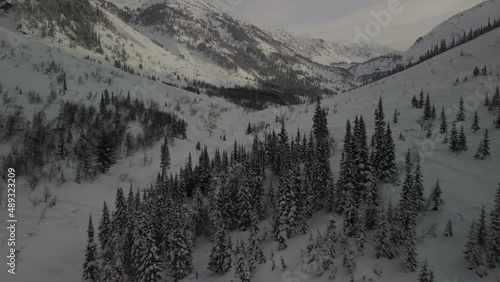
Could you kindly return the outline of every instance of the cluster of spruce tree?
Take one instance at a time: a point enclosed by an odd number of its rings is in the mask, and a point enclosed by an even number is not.
[[[313,131],[308,138],[298,131],[296,137],[289,140],[283,120],[281,132],[266,134],[262,143],[256,135],[252,147],[249,151],[235,142],[232,152],[216,150],[211,159],[206,146],[200,150],[198,162],[194,166],[190,153],[186,164],[178,173],[169,175],[170,157],[166,139],[161,149],[160,168],[155,187],[145,191],[143,197],[129,193],[129,200],[124,202],[121,189],[117,192],[116,209],[110,221],[118,229],[108,236],[122,242],[109,254],[115,257],[97,259],[97,267],[120,277],[135,277],[140,274],[128,267],[136,264],[144,266],[147,262],[134,257],[134,242],[140,241],[151,247],[150,236],[154,238],[156,254],[148,253],[151,258],[159,258],[148,262],[151,269],[166,265],[165,271],[174,278],[182,278],[192,272],[192,247],[195,236],[207,235],[213,242],[208,268],[215,273],[225,273],[235,266],[236,277],[242,281],[248,281],[258,265],[266,260],[261,247],[265,237],[260,233],[258,225],[260,220],[272,214],[273,232],[281,250],[287,247],[286,240],[299,232],[303,234],[308,231],[308,220],[312,215],[313,210],[333,207],[330,203],[334,193],[333,179],[329,163],[330,151],[326,112],[318,99]],[[144,231],[134,231],[138,220],[146,214],[153,214],[152,222],[161,222],[166,224],[153,224]],[[234,248],[229,233],[236,229],[250,232],[248,242],[237,242]],[[278,189],[274,189],[272,184],[266,193],[264,187],[266,169],[279,177]],[[183,254],[183,257],[171,257],[176,254]],[[99,275],[105,275],[100,270]]]
[[[469,269],[474,271],[479,277],[488,276],[488,269],[493,269],[500,266],[500,183],[499,183],[494,202],[494,207],[489,216],[486,213],[484,205],[481,211],[479,219],[472,222],[469,231],[468,240],[465,246],[465,250],[464,252],[465,258],[469,265]]]
[[[320,276],[329,272],[329,278],[333,280],[338,270],[334,264],[334,258],[339,255],[343,255],[343,266],[351,276],[356,268],[357,257],[364,255],[369,243],[373,243],[377,258],[393,259],[397,257],[402,257],[405,271],[413,272],[417,271],[418,267],[416,244],[416,229],[418,217],[430,208],[438,211],[444,203],[439,180],[433,188],[429,200],[425,200],[424,193],[423,177],[418,157],[415,162],[412,152],[408,151],[406,158],[406,175],[399,205],[393,206],[391,201],[386,208],[376,196],[376,203],[360,200],[359,197],[371,200],[370,196],[360,196],[349,201],[344,212],[344,223],[338,231],[334,214],[330,219],[327,229],[324,233],[319,232],[315,238],[311,232],[309,243],[307,247],[307,256],[304,261],[314,273]],[[424,263],[419,278],[426,279],[432,272]],[[371,193],[368,188],[365,193]],[[350,195],[349,189],[345,194]],[[418,280],[422,281],[434,281],[432,280]],[[377,193],[376,189],[373,193]]]
[[[446,39],[442,39],[439,44],[434,45],[431,49],[427,50],[425,54],[421,55],[417,61],[415,62],[410,61],[406,63],[399,64],[392,69],[388,71],[384,72],[380,72],[375,75],[369,83],[377,81],[385,78],[392,75],[403,71],[428,60],[445,52],[456,47],[460,46],[477,38],[482,35],[500,27],[500,19],[494,19],[493,22],[488,18],[488,23],[474,30],[471,28],[468,33],[465,30],[462,35],[457,38],[453,38],[451,42],[447,43]]]
[[[419,162],[415,165],[409,150],[406,164],[407,172],[399,205],[394,208],[390,202],[387,209],[382,205],[378,189],[379,182],[396,181],[397,175],[391,128],[385,120],[381,98],[375,113],[375,132],[369,146],[363,117],[356,117],[353,130],[348,121],[339,178],[335,184],[329,163],[331,140],[327,124],[327,113],[318,98],[313,123],[313,129],[308,136],[299,132],[292,139],[287,133],[284,120],[281,120],[281,132],[266,133],[262,142],[256,135],[250,151],[235,142],[231,152],[216,150],[211,158],[206,147],[200,148],[198,162],[193,165],[191,153],[179,173],[170,173],[170,157],[167,137],[161,148],[160,168],[155,185],[140,195],[130,191],[127,200],[118,188],[115,210],[110,217],[105,204],[99,234],[101,248],[98,252],[90,234],[83,277],[101,277],[99,281],[113,281],[102,277],[117,277],[141,281],[156,281],[165,274],[178,280],[186,277],[193,271],[192,258],[194,239],[198,236],[207,236],[212,241],[208,269],[217,274],[224,274],[234,268],[237,281],[250,281],[258,265],[266,261],[261,248],[268,232],[260,233],[258,221],[271,217],[272,234],[280,250],[287,248],[289,239],[297,234],[305,234],[309,231],[308,222],[314,211],[322,209],[341,213],[344,217],[342,229],[337,231],[335,216],[332,216],[326,232],[311,238],[306,263],[312,265],[320,274],[328,270],[332,279],[338,270],[332,263],[337,253],[344,253],[344,266],[351,275],[355,272],[357,256],[363,254],[372,236],[378,257],[393,258],[401,255],[400,249],[404,248],[406,271],[416,271],[418,266],[416,248],[416,221],[419,213],[431,207],[436,211],[443,205],[442,194],[438,181],[427,203],[424,197],[423,177]],[[232,242],[230,231],[237,230],[251,232],[247,241]],[[271,175],[269,188],[265,189],[266,175]],[[273,178],[278,178],[278,184],[274,184]],[[286,268],[286,262],[282,259],[282,266]],[[143,268],[148,270],[147,274],[142,273]]]
[[[193,271],[192,258],[192,253],[194,241],[194,227],[191,207],[181,193],[174,192],[182,185],[177,178],[163,181],[152,188],[144,192],[141,198],[140,192],[134,193],[131,186],[127,199],[122,189],[118,188],[115,203],[115,209],[111,214],[105,201],[98,231],[99,247],[94,243],[93,232],[89,234],[83,273],[83,281],[160,281],[166,267],[173,278],[177,281],[184,278]],[[93,229],[90,221],[88,230]]]
[[[445,112],[445,108],[442,107],[440,118],[439,134],[442,136],[442,143],[449,144],[449,151],[457,154],[468,150],[467,139],[463,123],[467,119],[464,100],[461,96],[458,106],[455,118],[453,122],[450,131],[449,129],[448,118]],[[419,98],[415,95],[412,98],[411,103],[414,108],[423,109],[423,114],[421,119],[419,119],[419,123],[424,129],[427,125],[427,138],[432,138],[432,123],[437,117],[436,108],[433,103],[431,107],[431,101],[429,93],[425,99],[423,90],[422,88]],[[489,132],[486,128],[483,138],[479,144],[476,154],[474,155],[475,159],[483,160],[490,156],[490,147]],[[471,127],[474,133],[478,132],[481,128],[478,111],[476,111],[472,120]],[[485,106],[491,106],[492,103],[486,95]],[[500,101],[500,92],[499,94],[495,94],[496,100]],[[397,121],[397,110],[394,116],[394,120]]]
[[[430,95],[428,92],[426,98],[424,98],[424,95],[423,88],[420,93],[419,99],[415,94],[412,98],[412,99],[411,103],[414,108],[423,109],[422,120],[425,121],[431,121],[436,119],[437,118],[437,114],[435,105],[431,101]]]
[[[488,74],[488,69],[486,65],[480,70],[477,66],[476,66],[473,71],[473,76],[476,77],[480,75],[485,76],[489,75]]]
[[[147,104],[143,101],[136,98],[131,99],[129,94],[125,97],[121,95],[115,95],[105,90],[101,95],[100,108],[71,101],[62,101],[57,117],[53,120],[48,120],[43,110],[35,112],[32,121],[28,121],[20,115],[11,115],[19,117],[19,121],[13,124],[11,119],[5,119],[6,125],[11,128],[13,133],[8,135],[10,140],[16,140],[11,152],[4,158],[4,167],[16,167],[19,176],[34,171],[41,171],[53,158],[64,161],[76,161],[75,181],[79,182],[84,179],[93,179],[98,172],[104,173],[115,163],[117,158],[123,155],[129,156],[141,148],[147,148],[165,136],[172,138],[186,138],[187,123],[172,113],[160,111],[157,103],[151,101]],[[142,128],[142,133],[127,132],[128,125],[133,122],[138,122]]]
[[[333,266],[333,260],[338,253],[344,253],[343,265],[351,276],[356,268],[356,260],[358,255],[363,255],[367,247],[370,237],[372,237],[378,259],[383,257],[391,259],[402,254],[399,250],[405,246],[405,269],[415,272],[418,265],[416,250],[416,221],[419,213],[427,208],[424,197],[423,177],[419,162],[415,167],[409,151],[407,158],[407,174],[402,193],[402,199],[399,206],[393,207],[391,202],[386,210],[383,204],[377,186],[381,182],[391,182],[396,180],[398,175],[395,163],[395,150],[389,123],[385,122],[382,98],[379,103],[375,112],[375,131],[370,145],[368,145],[365,122],[363,116],[355,118],[353,127],[347,121],[340,175],[332,199],[333,209],[344,216],[342,228],[337,232],[335,217],[332,216],[325,234],[318,233],[315,239],[312,235],[307,250],[308,256],[305,261],[319,274],[329,271],[329,277],[333,279],[337,271],[337,267]],[[436,185],[431,196],[431,202],[436,210],[443,204],[440,187]]]

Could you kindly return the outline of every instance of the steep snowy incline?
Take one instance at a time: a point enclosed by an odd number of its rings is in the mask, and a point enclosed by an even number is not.
[[[365,62],[371,59],[389,54],[394,54],[399,53],[395,50],[388,47],[371,44],[353,43],[333,42],[329,42],[322,39],[313,38],[305,36],[299,36],[283,30],[276,30],[269,33],[273,38],[289,48],[299,55],[306,57],[317,63],[325,65],[330,65],[336,63],[360,63]]]
[[[188,59],[193,56],[204,57],[232,73],[236,70],[246,72],[249,78],[261,82],[282,85],[290,84],[290,79],[340,92],[347,90],[358,85],[344,69],[329,67],[333,63],[341,63],[362,62],[372,58],[394,52],[391,48],[381,46],[324,42],[323,40],[298,36],[282,31],[264,31],[252,25],[241,22],[218,10],[209,3],[199,0],[144,1],[132,2],[125,0],[110,0],[103,6],[119,15],[122,11],[128,23],[145,35],[164,46],[176,54]],[[117,6],[113,9],[110,3]],[[128,10],[125,6],[133,7]]]
[[[500,1],[496,0],[486,0],[470,9],[457,14],[440,24],[424,36],[420,38],[404,53],[407,58],[415,61],[421,55],[435,46],[436,44],[439,45],[441,40],[445,39],[449,44],[453,39],[457,40],[461,36],[468,33],[471,29],[473,30],[486,25],[490,21],[500,18]]]
[[[476,30],[483,26],[487,26],[489,22],[492,23],[494,19],[500,19],[500,1],[496,0],[487,0],[470,9],[457,14],[437,26],[424,36],[417,39],[415,43],[406,51],[396,56],[383,56],[351,67],[350,70],[356,78],[363,80],[365,78],[370,77],[379,72],[385,72],[393,69],[400,64],[405,64],[409,62],[415,62],[423,55],[437,46],[439,47],[443,38],[448,45],[454,40],[456,41],[472,30]]]

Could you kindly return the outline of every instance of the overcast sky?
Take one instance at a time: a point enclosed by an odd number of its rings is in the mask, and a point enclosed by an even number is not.
[[[234,17],[243,21],[248,22],[268,30],[282,29],[303,35],[320,38],[330,41],[336,40],[350,42],[355,40],[357,29],[365,31],[372,21],[376,20],[372,13],[391,14],[389,24],[384,27],[379,25],[381,32],[377,32],[376,27],[371,26],[377,35],[369,38],[372,43],[389,46],[397,49],[404,50],[410,47],[417,38],[424,35],[441,22],[458,12],[469,9],[483,0],[204,0],[213,3],[224,3],[230,7],[227,12]],[[388,5],[392,2],[399,2],[399,6],[394,4],[396,8],[389,9]]]

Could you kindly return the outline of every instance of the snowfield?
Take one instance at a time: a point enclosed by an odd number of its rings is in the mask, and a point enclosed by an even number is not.
[[[481,281],[493,282],[500,278],[499,268],[490,271],[488,277],[481,279],[468,269],[462,254],[471,222],[477,218],[482,206],[488,211],[493,208],[493,199],[500,180],[500,129],[496,129],[492,121],[497,118],[483,106],[485,94],[492,95],[500,82],[500,30],[498,29],[410,69],[372,84],[322,100],[322,105],[328,109],[328,128],[338,142],[336,152],[330,160],[334,176],[338,177],[342,143],[346,121],[360,115],[364,116],[369,136],[373,133],[375,108],[379,97],[383,97],[386,120],[390,121],[396,145],[397,156],[400,161],[409,147],[420,151],[427,198],[435,181],[440,180],[445,204],[441,211],[429,211],[418,221],[417,238],[436,223],[436,235],[418,239],[418,261],[428,260],[438,281],[468,282]],[[187,140],[176,140],[170,147],[173,172],[185,164],[189,151],[197,161],[199,152],[194,148],[197,142],[207,146],[211,155],[218,149],[231,151],[234,141],[251,146],[254,137],[245,133],[248,123],[268,123],[270,129],[280,130],[275,116],[286,116],[287,131],[292,135],[299,129],[308,132],[312,127],[314,104],[272,108],[253,113],[219,98],[200,95],[117,70],[101,56],[79,48],[75,49],[53,42],[19,34],[11,23],[0,18],[0,41],[6,42],[0,49],[0,83],[5,91],[16,98],[15,104],[22,105],[25,116],[30,117],[35,110],[45,108],[49,119],[55,119],[62,100],[72,100],[87,104],[98,104],[99,100],[88,99],[86,93],[108,91],[158,101],[162,110],[173,111],[188,123]],[[105,200],[112,210],[117,187],[146,190],[156,181],[160,160],[160,142],[150,149],[121,159],[106,173],[93,182],[74,183],[74,163],[67,163],[67,182],[59,185],[43,182],[32,192],[24,178],[17,178],[17,263],[15,276],[7,273],[5,262],[0,268],[0,282],[80,282],[87,236],[88,216],[92,215],[95,227],[101,215],[102,204]],[[221,85],[252,84],[249,73],[228,74],[198,56],[180,60],[177,56],[184,51],[168,51],[155,45],[133,29],[115,20],[117,31],[136,41],[125,43],[133,65],[140,65],[141,59],[150,61],[151,73],[183,73]],[[422,90],[430,95],[439,112],[443,106],[450,120],[454,117],[461,95],[465,101],[468,119],[464,122],[469,150],[459,155],[448,152],[448,145],[425,137],[426,133],[417,123],[422,111],[411,106],[411,98]],[[263,245],[267,263],[258,266],[252,281],[272,282],[277,281],[328,281],[327,275],[316,277],[308,274],[301,261],[301,251],[305,250],[310,235],[298,235],[288,241],[288,250],[277,251],[277,243],[270,239]],[[417,273],[404,273],[401,259],[375,259],[373,248],[370,244],[365,255],[358,259],[355,281],[373,280],[386,282],[417,281]],[[50,105],[35,105],[28,102],[26,96],[19,94],[18,86],[25,93],[33,89],[47,97],[56,78],[36,70],[36,66],[53,61],[61,64],[68,75],[68,92]],[[207,268],[211,243],[203,236],[195,241],[194,262],[195,272],[183,281],[222,282],[234,281],[234,269],[222,276],[212,274]],[[225,109],[211,138],[205,129],[202,121],[211,103]],[[483,161],[475,160],[473,156],[486,128],[490,134],[491,157]],[[45,186],[58,198],[55,207],[49,209],[44,203],[34,207],[30,200],[42,195]],[[310,231],[325,230],[330,215],[325,212],[317,212],[309,223]],[[481,23],[495,11],[498,1],[485,1],[474,16]],[[391,201],[396,205],[402,188],[397,185],[383,185],[382,192],[385,202]],[[448,34],[448,25],[441,25],[442,32],[434,32],[407,52],[427,49],[426,41]],[[338,255],[334,262],[339,270],[336,281],[350,281],[342,264],[342,256]],[[7,231],[0,227],[0,255],[7,254]],[[444,225],[451,217],[456,235],[450,239],[443,236]],[[471,128],[472,116],[477,109],[482,129],[474,134]],[[488,66],[491,75],[472,77],[473,68]],[[0,156],[9,153],[11,143],[0,143]],[[0,198],[5,206],[6,184],[0,181]],[[248,232],[232,232],[233,241],[248,237]],[[377,266],[383,267],[383,278],[378,278],[372,271]],[[401,112],[398,124],[391,122],[395,108]],[[280,269],[279,256],[286,258],[288,269]],[[117,38],[103,36],[103,43],[110,46]],[[272,272],[270,254],[273,249],[277,266]],[[141,164],[145,156],[154,157],[151,165]],[[0,216],[3,225],[7,219],[7,211],[2,208]],[[476,26],[477,23],[457,17],[456,21]],[[15,110],[1,103],[0,110],[5,113]],[[261,221],[261,231],[266,225],[270,231],[271,221]],[[12,46],[12,38],[19,39],[21,43]],[[135,8],[150,1],[137,1]],[[402,132],[407,141],[397,139]],[[173,109],[178,102],[180,111]],[[317,59],[327,63],[321,55]],[[440,127],[437,120],[433,128]],[[226,134],[226,142],[220,139]]]

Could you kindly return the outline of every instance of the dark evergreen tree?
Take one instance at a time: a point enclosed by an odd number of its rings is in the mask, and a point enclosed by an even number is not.
[[[442,198],[442,191],[440,187],[440,181],[438,180],[435,185],[431,193],[431,197],[430,199],[432,203],[433,207],[433,210],[437,211],[443,204],[444,206],[444,202]]]
[[[423,119],[426,120],[431,120],[432,118],[432,108],[430,99],[430,95],[428,93],[425,102],[423,114]]]
[[[476,111],[474,117],[472,124],[472,129],[474,133],[480,130],[482,128],[479,126],[479,122],[478,111]]]
[[[256,210],[258,217],[262,217],[265,213],[265,209],[263,204],[264,198],[264,172],[263,168],[265,164],[262,156],[264,149],[259,148],[262,146],[258,139],[255,135],[252,147],[252,152],[248,170],[247,172],[248,174],[250,191],[252,195],[252,208]]]
[[[393,117],[393,121],[395,125],[396,124],[398,123],[398,115],[399,117],[398,112],[398,111],[399,110],[395,109]]]
[[[80,165],[77,165],[75,180],[76,183],[80,184],[81,182],[81,170]]]
[[[424,210],[425,206],[425,201],[424,194],[425,188],[423,182],[423,173],[422,175],[420,160],[418,160],[417,163],[413,182],[413,186],[415,190],[415,204],[418,211],[420,211]]]
[[[99,223],[99,234],[98,234],[101,252],[103,255],[106,254],[111,251],[110,239],[111,239],[112,232],[112,228],[111,221],[108,208],[106,202],[104,202],[103,207],[102,215],[101,219]]]
[[[418,276],[418,282],[435,282],[433,272],[430,268],[427,261],[424,261],[424,262],[421,268],[420,272]]]
[[[289,152],[284,156],[284,160],[282,165],[279,186],[277,196],[277,206],[275,210],[274,221],[274,234],[281,250],[286,249],[287,245],[286,240],[296,231],[292,228],[296,226],[297,215],[296,212],[296,197],[292,182],[292,170],[290,169]]]
[[[355,147],[356,154],[354,162],[355,172],[357,179],[357,185],[354,191],[354,196],[357,201],[356,203],[358,204],[364,201],[367,197],[367,192],[370,187],[375,180],[372,175],[372,170],[369,157],[369,151],[367,143],[367,138],[365,125],[363,117],[361,116],[358,122],[353,135],[353,142],[355,142]],[[380,163],[381,166],[379,175],[384,177],[385,173],[385,160],[381,160]],[[375,204],[373,203],[366,203],[369,204]],[[390,138],[392,139],[392,135]]]
[[[454,122],[451,129],[449,141],[450,143],[449,147],[449,151],[456,153],[462,152],[461,151],[459,140],[458,132],[456,128],[456,123]]]
[[[249,122],[246,130],[246,134],[248,135],[252,134],[252,127],[250,123]]]
[[[495,127],[496,129],[500,129],[500,109],[498,112],[498,115],[495,122]]]
[[[380,97],[379,102],[377,108],[375,112],[375,132],[373,136],[372,143],[372,154],[371,161],[373,168],[374,174],[377,178],[382,180],[382,171],[380,170],[382,167],[383,157],[386,151],[385,141],[386,137],[385,130],[385,116],[383,110],[383,104],[382,97]]]
[[[66,73],[63,73],[63,78],[62,76],[63,80],[63,89],[64,93],[66,93],[68,89],[68,87],[66,77]]]
[[[66,159],[68,152],[66,145],[66,141],[64,135],[64,130],[61,130],[59,134],[59,138],[57,156],[58,154],[59,159],[63,160]]]
[[[487,130],[486,128],[484,136],[479,146],[475,155],[475,159],[483,160],[490,156],[490,144],[488,132],[488,128]]]
[[[136,281],[153,282],[160,281],[162,277],[161,261],[158,255],[158,251],[155,240],[153,237],[153,233],[152,222],[147,217],[145,211],[141,209],[137,209],[135,212],[133,236],[133,241],[131,253],[132,259],[131,268],[132,266],[132,274]]]
[[[231,248],[232,250],[231,239],[227,227],[222,218],[220,212],[216,211],[212,218],[213,224],[213,236],[214,240],[212,248],[210,253],[210,257],[208,265],[208,269],[215,273],[219,274],[223,274],[231,269]]]
[[[468,240],[466,244],[464,254],[465,258],[469,265],[469,270],[473,270],[481,277],[487,275],[487,264],[484,252],[482,247],[480,243],[479,234],[479,228],[478,223],[474,221],[471,225],[469,231]]]
[[[220,186],[220,196],[218,200],[220,208],[220,212],[224,221],[228,228],[232,226],[233,222],[236,218],[235,214],[236,212],[236,208],[233,200],[234,196],[233,189],[228,183],[222,183]],[[223,181],[222,179],[219,181]]]
[[[488,74],[488,70],[486,65],[482,68],[481,73],[483,76],[489,75]]]
[[[169,170],[171,162],[170,157],[167,138],[165,136],[164,142],[162,145],[161,149],[160,164],[162,178],[167,176],[167,171]]]
[[[405,253],[404,266],[405,272],[414,272],[417,270],[418,266],[416,247],[416,235],[415,226],[413,226],[409,231],[407,235],[406,249]]]
[[[419,189],[416,188],[415,181],[416,177],[413,176],[411,166],[407,163],[411,161],[407,159],[406,170],[406,175],[403,184],[402,192],[401,197],[398,208],[399,212],[397,220],[398,220],[394,225],[393,223],[393,228],[397,229],[393,234],[393,238],[395,243],[401,243],[400,238],[406,238],[406,237],[416,225],[416,218],[417,220],[418,211],[421,206],[421,201],[416,200],[418,199]]]
[[[347,233],[350,236],[354,235],[354,225],[356,218],[355,210],[356,206],[355,198],[357,187],[359,187],[357,181],[357,166],[356,168],[357,150],[358,146],[354,135],[351,131],[350,121],[347,121],[346,130],[346,135],[344,139],[344,143],[343,156],[341,162],[340,174],[337,187],[337,210],[343,214],[344,218],[344,228]],[[357,136],[359,133],[359,122],[356,122],[355,131]]]
[[[494,267],[495,265],[500,263],[500,182],[498,185],[494,202],[494,208],[490,216],[490,222],[487,240],[488,255],[490,263],[490,267]]]
[[[106,104],[103,94],[101,94],[101,97],[99,107],[101,116],[106,116]]]
[[[477,241],[478,245],[482,247],[486,246],[487,238],[488,227],[486,211],[485,206],[483,206],[480,213],[480,216],[477,227]]]
[[[459,133],[458,140],[458,147],[460,152],[468,150],[467,141],[463,126],[461,126],[460,135]]]
[[[464,103],[463,96],[462,96],[459,103],[459,106],[456,118],[456,121],[459,122],[465,121],[466,116],[465,113],[465,108]]]
[[[418,99],[416,95],[415,94],[412,98],[411,102],[412,106],[412,107],[417,108],[419,108],[419,103]]]
[[[399,247],[403,245],[405,241],[405,232],[404,227],[405,229],[404,223],[405,225],[404,219],[401,212],[400,212],[398,208],[394,209],[394,211],[390,213],[391,209],[390,210],[391,206],[389,206],[388,211],[388,219],[390,219],[390,224],[391,222],[390,229],[390,239],[392,243],[395,247]],[[391,216],[389,218],[389,215],[393,215]]]
[[[476,66],[473,71],[473,76],[476,77],[480,74],[480,71],[478,67]]]
[[[109,170],[109,168],[113,165],[115,156],[114,153],[114,147],[112,143],[112,140],[107,132],[103,131],[101,135],[99,141],[99,143],[97,149],[97,154],[96,161],[99,166],[102,173],[104,173]]]
[[[380,215],[379,219],[378,224],[375,231],[375,242],[376,258],[385,258],[392,259],[394,256],[390,249],[391,247],[390,237],[389,230],[389,223],[387,215],[383,208],[380,209]]]
[[[205,194],[208,190],[211,176],[210,157],[209,159],[208,149],[205,145],[204,148],[199,158],[199,169],[197,173],[195,174],[198,178],[198,183],[200,186],[201,191]],[[186,183],[188,188],[187,195],[190,196],[192,195],[194,186],[195,186],[194,183]]]
[[[313,119],[313,128],[314,136],[317,142],[320,140],[329,138],[328,137],[328,129],[327,124],[326,113],[324,109],[322,108],[321,104],[321,100],[318,96],[317,101],[317,103],[314,116]]]
[[[379,164],[380,166],[378,172],[378,176],[381,181],[388,183],[395,182],[398,174],[396,165],[396,161],[395,146],[392,134],[392,131],[389,123],[388,122],[384,138],[384,145],[383,147],[384,153],[380,155],[381,159]]]
[[[365,209],[363,205],[358,205],[356,211],[356,220],[354,226],[356,243],[357,249],[357,253],[360,255],[364,255],[364,252],[366,248],[367,238],[366,221],[365,217],[366,213]]]
[[[235,275],[236,281],[243,282],[250,282],[251,278],[251,273],[248,267],[248,263],[246,258],[244,254],[245,252],[245,245],[242,243],[240,247],[241,251],[239,251],[243,254],[239,254],[237,257]]]
[[[294,167],[294,188],[296,197],[297,213],[297,223],[296,225],[299,229],[302,234],[306,234],[309,230],[308,223],[309,215],[311,212],[311,208],[309,204],[308,198],[309,196],[306,183],[305,185],[305,176],[300,170],[300,164],[296,164]]]
[[[242,181],[241,179],[241,184],[237,187],[236,204],[238,223],[239,229],[242,231],[246,231],[250,227],[251,221],[251,214],[253,209],[252,200],[252,194],[250,190],[251,182],[250,184],[251,179],[249,179],[248,172],[244,174]],[[249,165],[246,166],[249,167]]]
[[[170,261],[171,261],[170,270],[171,274],[175,281],[178,281],[188,276],[194,269],[192,261],[193,260],[192,253],[193,249],[192,248],[192,232],[190,229],[191,223],[189,219],[190,214],[186,214],[186,208],[181,206],[174,216],[174,224],[171,236],[172,244],[171,248]]]
[[[114,275],[121,280],[125,279],[125,263],[127,259],[125,253],[125,248],[126,242],[124,234],[128,233],[127,228],[128,230],[129,225],[127,217],[128,212],[127,209],[127,205],[122,188],[118,187],[115,202],[115,210],[112,217],[112,234],[110,239],[110,243],[114,257],[113,261],[111,262],[113,270]]]
[[[332,214],[329,221],[325,237],[325,244],[328,251],[328,255],[333,258],[335,258],[336,254],[336,246],[338,239],[336,223],[335,216],[336,215]]]
[[[348,120],[346,124],[346,133],[343,142],[344,142],[342,155],[342,159],[340,165],[340,173],[337,185],[337,198],[336,196],[337,204],[336,202],[337,209],[340,213],[346,209],[348,191],[354,189],[354,183],[351,183],[355,180],[354,177],[353,167],[354,163],[352,145],[352,135],[350,121]]]
[[[326,110],[321,107],[320,99],[318,98],[314,117],[313,118],[313,131],[316,143],[316,156],[314,164],[314,169],[311,193],[312,191],[314,205],[319,209],[330,206],[330,204],[326,202],[331,188],[332,174],[329,161],[330,156],[329,135],[328,127],[327,125]]]
[[[202,235],[205,231],[207,223],[207,210],[203,197],[203,195],[199,187],[197,189],[196,187],[193,197],[193,221],[195,224],[195,234],[198,236]]]
[[[423,89],[421,89],[419,102],[418,107],[418,108],[422,109],[424,106],[425,102]]]
[[[447,237],[452,237],[454,236],[453,225],[451,218],[447,221],[445,228],[444,236]]]
[[[355,250],[351,247],[347,240],[347,245],[345,246],[345,250],[343,262],[343,266],[346,268],[347,272],[349,275],[353,275],[357,267],[357,263],[356,261],[357,259]]]
[[[248,241],[248,245],[247,254],[249,265],[250,272],[253,274],[255,273],[257,263],[262,264],[266,262],[266,259],[263,252],[262,245],[266,235],[264,233],[261,237],[259,234],[258,220],[258,216],[256,210],[252,214],[252,223],[250,229],[250,235]]]
[[[87,245],[85,255],[85,261],[83,265],[83,272],[82,281],[87,282],[99,282],[99,273],[98,256],[97,247],[94,241],[94,230],[92,220],[92,216],[89,217],[88,232],[87,230],[88,238]]]

